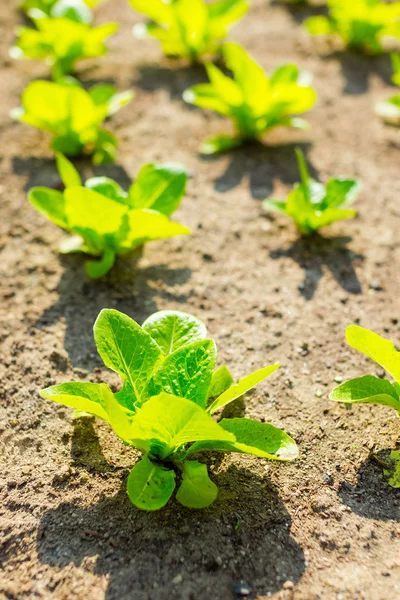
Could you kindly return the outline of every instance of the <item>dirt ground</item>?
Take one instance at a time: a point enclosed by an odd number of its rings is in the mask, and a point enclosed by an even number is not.
[[[177,219],[193,228],[193,236],[149,244],[137,262],[122,260],[104,282],[88,281],[80,257],[61,258],[56,250],[63,233],[34,211],[25,198],[30,186],[60,184],[46,134],[9,119],[9,111],[19,104],[21,92],[31,79],[48,75],[46,67],[38,62],[14,62],[6,56],[15,25],[22,21],[14,2],[0,1],[1,43],[1,95],[0,342],[0,424],[2,463],[0,479],[0,599],[228,600],[237,598],[303,600],[398,600],[400,596],[400,491],[389,488],[380,467],[369,454],[394,448],[399,438],[399,422],[394,412],[384,407],[358,406],[348,409],[327,400],[336,380],[376,371],[373,364],[345,345],[344,328],[353,321],[400,342],[399,291],[400,242],[396,233],[400,229],[399,132],[384,126],[374,114],[374,104],[392,93],[390,60],[329,51],[324,44],[309,39],[298,24],[310,11],[253,0],[251,11],[232,35],[268,69],[292,60],[313,73],[319,101],[309,115],[311,130],[302,133],[280,130],[271,135],[265,147],[246,148],[208,160],[197,153],[204,138],[228,130],[230,125],[216,115],[186,106],[181,99],[183,89],[205,78],[203,70],[162,58],[157,42],[134,40],[130,29],[139,19],[124,0],[111,0],[98,10],[98,23],[116,18],[122,23],[106,57],[84,64],[79,72],[83,82],[114,81],[120,89],[135,88],[137,98],[109,122],[121,143],[116,165],[94,169],[127,185],[144,162],[174,160],[187,164],[192,176]],[[238,378],[266,364],[282,361],[282,369],[235,406],[234,411],[281,426],[298,441],[301,458],[287,466],[244,456],[210,456],[211,474],[221,490],[216,503],[205,511],[187,510],[174,501],[158,513],[142,513],[131,505],[125,492],[125,481],[136,455],[120,443],[107,425],[93,420],[71,421],[71,410],[40,399],[39,389],[57,382],[72,380],[103,381],[117,387],[118,379],[105,369],[95,351],[91,328],[100,309],[114,307],[141,322],[156,309],[182,309],[202,318],[217,341],[220,357]],[[323,237],[307,241],[299,239],[290,221],[264,215],[260,201],[273,191],[283,196],[298,178],[294,154],[295,144],[303,147],[312,169],[322,180],[333,175],[357,176],[364,182],[356,219],[327,228]],[[86,177],[94,172],[87,160],[76,163]]]

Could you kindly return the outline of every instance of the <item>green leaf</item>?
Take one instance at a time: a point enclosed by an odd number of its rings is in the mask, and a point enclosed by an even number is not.
[[[131,209],[127,215],[128,219],[126,236],[120,243],[120,248],[126,251],[131,250],[142,245],[146,242],[173,237],[179,235],[187,235],[191,233],[190,229],[176,222],[170,221],[168,217],[160,213],[147,209]]]
[[[212,504],[216,499],[218,492],[218,488],[209,478],[206,465],[202,464],[197,461],[185,461],[183,468],[183,477],[182,482],[176,494],[176,499],[183,505],[190,508],[204,508]]]
[[[392,342],[369,330],[356,325],[350,325],[346,331],[346,338],[349,345],[361,352],[370,358],[391,374],[396,381],[400,383],[400,352],[398,352]]]
[[[381,404],[389,406],[400,412],[400,398],[394,386],[388,381],[379,379],[371,375],[368,375],[350,380],[336,387],[330,394],[330,399],[339,402],[347,403],[351,404],[356,403],[364,403]]]
[[[159,509],[166,505],[174,490],[175,486],[175,475],[174,471],[151,461],[146,455],[134,467],[130,473],[127,482],[127,492],[130,499],[133,504],[140,509],[150,511]]]
[[[160,366],[163,360],[162,353],[155,341],[132,319],[116,310],[105,309],[100,312],[94,326],[94,336],[98,352],[107,367],[118,373],[124,382],[124,395],[116,395],[120,401],[124,398],[125,404],[128,408],[132,409],[147,399],[145,392],[148,383],[155,372]]]
[[[149,384],[149,395],[155,395],[163,391],[170,394],[191,400],[201,406],[205,407],[208,396],[208,391],[216,361],[216,349],[214,341],[210,340],[199,340],[186,345],[180,348],[171,354],[169,354],[163,363],[153,376]]]
[[[258,370],[242,379],[236,384],[232,386],[222,394],[209,406],[207,410],[212,413],[216,411],[244,394],[269,376],[280,367],[279,363],[274,365],[268,366]]]
[[[110,271],[113,266],[115,262],[116,256],[115,252],[109,248],[105,248],[100,260],[86,261],[85,265],[85,269],[88,276],[94,279],[98,279],[106,275]]]
[[[388,482],[390,486],[396,489],[400,489],[400,450],[393,450],[390,454],[390,469],[384,469],[384,474],[390,477]]]
[[[249,419],[233,418],[235,419],[222,419],[219,424],[222,428],[235,436],[236,442],[224,442],[200,441],[192,445],[188,451],[188,455],[201,451],[208,450],[213,450],[227,452],[237,452],[249,454],[273,460],[286,461],[294,460],[298,455],[298,450],[295,441],[282,430],[275,427],[269,424],[262,423]]]
[[[172,24],[173,20],[173,12],[170,3],[167,3],[162,0],[129,0],[130,3],[135,10],[144,14],[154,21],[165,24]]]
[[[65,229],[68,229],[68,223],[65,211],[64,193],[49,188],[39,187],[35,187],[30,190],[28,194],[29,202],[42,214],[48,218],[57,225]]]
[[[105,403],[105,396],[112,393],[106,384],[98,384],[87,382],[70,382],[52,386],[45,389],[39,393],[42,397],[53,401],[85,412],[98,417],[109,423],[109,417],[104,407]]]
[[[108,177],[103,176],[101,177],[95,177],[88,179],[85,183],[86,188],[96,192],[105,196],[122,204],[127,205],[129,204],[128,199],[128,195],[125,191],[117,182],[112,179]]]
[[[187,176],[186,170],[184,166],[177,163],[167,163],[163,164],[147,164],[141,168],[135,181],[132,185],[129,191],[129,197],[131,208],[150,208],[163,214],[169,216],[175,212],[179,205],[185,192]]]
[[[63,155],[60,153],[56,153],[56,157],[57,167],[59,173],[62,181],[65,187],[79,186],[83,185],[79,174],[72,163]]]
[[[192,401],[167,394],[163,392],[149,399],[136,414],[132,423],[130,442],[144,452],[150,452],[161,460],[165,459],[187,443],[202,440],[235,441],[235,435],[221,428],[204,409]]]
[[[243,144],[243,140],[238,137],[234,136],[224,135],[223,134],[214,137],[203,143],[200,150],[202,154],[207,155],[211,155],[228,151],[239,147]]]
[[[330,20],[326,17],[321,15],[322,16],[315,16],[308,18],[305,22],[305,26],[309,33],[313,35],[328,35],[334,32],[333,31]]]
[[[186,313],[179,311],[166,310],[157,312],[152,315],[143,323],[142,327],[157,343],[165,355],[171,354],[180,348],[195,341],[206,338],[207,332],[204,323],[195,317]]]
[[[229,388],[234,382],[233,378],[228,368],[224,365],[220,367],[213,373],[211,382],[210,387],[208,391],[208,398],[215,398],[219,396]]]
[[[286,212],[286,203],[278,200],[272,199],[267,199],[263,201],[263,206],[266,210],[271,211],[283,213],[285,214]]]

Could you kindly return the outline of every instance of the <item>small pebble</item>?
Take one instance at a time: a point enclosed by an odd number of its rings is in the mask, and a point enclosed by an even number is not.
[[[250,595],[252,591],[251,588],[243,584],[233,584],[233,590],[236,595],[239,596],[245,597]]]
[[[178,585],[182,583],[183,579],[182,575],[180,574],[173,578],[172,582],[174,585]]]
[[[293,589],[294,587],[294,583],[292,581],[288,580],[289,581],[284,582],[283,587],[283,589]]]

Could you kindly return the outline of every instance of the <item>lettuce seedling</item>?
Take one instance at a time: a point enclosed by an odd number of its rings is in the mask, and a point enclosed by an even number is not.
[[[288,65],[280,67],[269,78],[259,64],[237,44],[227,42],[223,47],[223,54],[228,68],[232,71],[234,78],[229,77],[213,64],[206,65],[210,83],[196,85],[184,92],[183,97],[185,101],[200,107],[213,110],[231,119],[235,130],[235,135],[220,135],[206,142],[200,150],[205,154],[212,154],[237,147],[250,140],[258,140],[275,127],[283,126],[303,129],[307,127],[306,121],[293,116],[309,110],[316,102],[316,93],[308,84],[296,65]]]
[[[335,388],[330,395],[331,400],[348,404],[365,403],[384,405],[394,409],[400,417],[400,354],[392,342],[367,329],[352,324],[346,331],[346,337],[348,344],[371,359],[390,374],[393,378],[393,382],[371,375],[367,375],[347,381]],[[389,486],[400,489],[400,450],[392,450],[387,466],[384,470],[385,475],[389,476]]]
[[[400,2],[386,3],[380,0],[327,0],[327,5],[329,9],[329,16],[315,16],[308,18],[305,22],[305,26],[312,35],[336,35],[340,37],[348,48],[375,54],[381,53],[384,49],[382,45],[382,38],[389,36],[400,36]]]
[[[86,262],[86,273],[93,278],[103,277],[113,267],[117,255],[126,255],[149,241],[192,233],[189,229],[168,219],[178,207],[185,192],[187,175],[185,170],[180,164],[148,164],[143,166],[128,192],[123,189],[113,180],[107,177],[97,177],[88,179],[83,186],[79,174],[71,163],[62,155],[58,155],[57,159],[60,175],[66,187],[65,192],[43,187],[37,187],[30,190],[28,199],[34,207],[57,225],[75,235],[62,244],[59,250],[63,253],[82,252],[96,257],[98,259]]]
[[[117,147],[117,140],[111,133],[101,127],[101,123],[109,116],[115,113],[123,106],[130,102],[133,97],[133,92],[116,93],[116,89],[111,85],[95,85],[88,92],[75,82],[70,84],[44,81],[39,80],[30,83],[24,91],[22,97],[22,107],[16,109],[12,112],[12,116],[21,121],[48,132],[52,135],[51,148],[69,156],[77,156],[83,154],[91,154],[95,164],[104,164],[115,159]]]
[[[131,5],[137,10],[150,18],[151,22],[135,26],[134,33],[137,37],[154,37],[160,41],[165,54],[170,56],[187,58],[194,62],[199,60],[206,55],[218,53],[222,43],[231,28],[249,9],[249,4],[247,0],[218,0],[212,3],[208,3],[204,0],[176,0],[172,2],[161,0],[130,0]]]
[[[321,228],[342,219],[350,218],[356,215],[356,211],[346,208],[356,199],[360,186],[359,182],[355,180],[339,178],[331,179],[324,185],[311,178],[303,154],[300,150],[296,150],[301,182],[295,185],[293,190],[289,194],[286,202],[270,199],[264,201],[263,206],[268,210],[280,212],[292,218],[299,232],[305,236],[312,234]]]
[[[17,31],[18,39],[10,51],[12,58],[39,59],[44,60],[51,65],[53,79],[58,79],[73,72],[78,61],[89,58],[99,57],[106,54],[108,49],[105,43],[105,39],[117,31],[120,26],[116,23],[109,23],[96,27],[90,25],[86,23],[77,22],[67,18],[44,17],[34,20],[37,30],[30,27],[19,27]]]
[[[201,451],[209,450],[246,453],[265,458],[283,461],[293,460],[297,455],[297,444],[283,431],[271,425],[244,418],[222,419],[217,423],[211,415],[248,391],[275,371],[280,366],[276,364],[260,369],[232,386],[232,378],[226,366],[216,370],[216,347],[214,341],[206,338],[207,333],[204,324],[195,317],[181,312],[163,311],[155,313],[140,327],[134,320],[115,310],[104,309],[94,324],[94,337],[98,351],[106,366],[119,374],[124,383],[122,389],[114,394],[106,384],[82,383],[66,383],[50,387],[40,392],[43,397],[98,417],[109,423],[117,435],[127,444],[141,451],[143,455],[133,468],[127,480],[127,492],[132,503],[142,510],[156,510],[162,508],[169,500],[176,486],[176,479],[181,481],[175,498],[183,505],[193,508],[203,508],[210,505],[216,498],[218,490],[214,482],[209,478],[206,465],[192,458]]]
[[[48,16],[53,17],[64,17],[77,22],[86,23],[90,23],[93,19],[92,9],[99,3],[99,0],[24,0],[20,6],[23,11],[29,16],[35,19]]]
[[[400,352],[396,351],[394,344],[390,341],[369,330],[356,325],[350,325],[346,331],[346,337],[348,344],[371,359],[388,372],[394,378],[393,382],[370,375],[352,379],[336,387],[330,394],[330,400],[351,404],[358,403],[369,403],[386,405],[395,409],[400,415]]]
[[[387,123],[391,125],[398,126],[400,125],[400,95],[396,94],[385,101],[378,104],[376,108],[377,114]],[[400,54],[392,54],[392,63],[394,72],[392,78],[393,83],[398,86],[400,86]]]

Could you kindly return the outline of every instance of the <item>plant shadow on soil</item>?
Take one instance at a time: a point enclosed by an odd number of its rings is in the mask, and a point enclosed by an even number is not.
[[[265,199],[272,193],[274,180],[278,180],[287,185],[294,185],[300,178],[295,151],[296,147],[301,149],[306,158],[311,176],[318,179],[318,173],[307,158],[312,144],[303,142],[269,145],[256,141],[248,143],[240,148],[233,150],[229,153],[213,155],[201,155],[202,159],[208,161],[220,161],[228,155],[229,162],[224,172],[214,182],[214,189],[218,192],[223,193],[228,192],[240,185],[243,179],[248,177],[250,190],[253,198],[258,199]]]
[[[84,255],[59,256],[64,266],[64,271],[57,285],[58,298],[54,304],[47,308],[37,320],[34,327],[40,329],[45,329],[64,318],[65,325],[64,347],[69,357],[72,366],[91,370],[102,363],[96,352],[93,338],[92,327],[100,311],[104,308],[114,308],[131,316],[141,324],[151,314],[158,310],[157,298],[180,304],[186,304],[189,294],[179,292],[179,287],[191,279],[191,268],[171,268],[165,264],[158,264],[146,267],[137,266],[138,255],[118,259],[112,271],[103,280],[92,280],[86,276],[84,268]]]
[[[308,301],[312,299],[324,274],[324,268],[328,269],[336,280],[347,293],[354,294],[362,294],[362,289],[353,263],[358,263],[364,260],[364,256],[349,249],[346,245],[351,241],[351,237],[340,237],[326,238],[317,234],[306,238],[298,238],[289,248],[272,250],[270,254],[271,259],[292,258],[304,271],[304,281],[298,288],[302,296]]]
[[[199,83],[207,83],[208,79],[204,65],[201,64],[185,65],[171,59],[170,63],[165,66],[154,64],[142,65],[138,67],[138,76],[134,78],[133,85],[147,92],[153,92],[162,89],[167,89],[170,100],[179,100],[183,102],[187,108],[197,108],[185,103],[182,98],[183,92],[190,87]]]
[[[36,542],[39,559],[44,564],[64,568],[72,564],[108,577],[107,600],[126,598],[161,600],[172,598],[204,600],[210,598],[236,598],[235,587],[242,584],[259,593],[265,594],[278,592],[286,580],[297,583],[306,568],[303,550],[290,534],[291,519],[275,487],[268,479],[260,477],[246,469],[231,465],[227,469],[213,477],[220,489],[219,497],[212,507],[201,511],[189,510],[172,500],[164,509],[153,513],[142,512],[131,505],[125,491],[127,469],[116,477],[122,477],[121,488],[114,496],[101,498],[97,504],[85,508],[74,502],[64,503],[54,509],[47,510],[42,516]],[[104,458],[94,431],[84,426],[72,448],[80,465],[91,471],[100,468],[106,478],[113,477]],[[67,484],[54,484],[64,491]]]
[[[325,61],[334,60],[339,62],[345,82],[344,93],[350,95],[359,95],[369,92],[370,80],[373,75],[378,76],[383,80],[386,85],[392,85],[391,80],[393,71],[390,56],[386,55],[370,56],[352,51],[335,51],[320,58]]]
[[[388,477],[383,474],[383,465],[390,453],[390,449],[386,449],[378,452],[373,459],[371,456],[361,463],[357,476],[358,478],[357,484],[353,486],[345,481],[341,483],[338,494],[344,504],[350,507],[354,513],[362,517],[372,519],[385,521],[390,520],[400,521],[400,489],[395,489],[388,485]],[[379,464],[382,459],[383,463]]]

